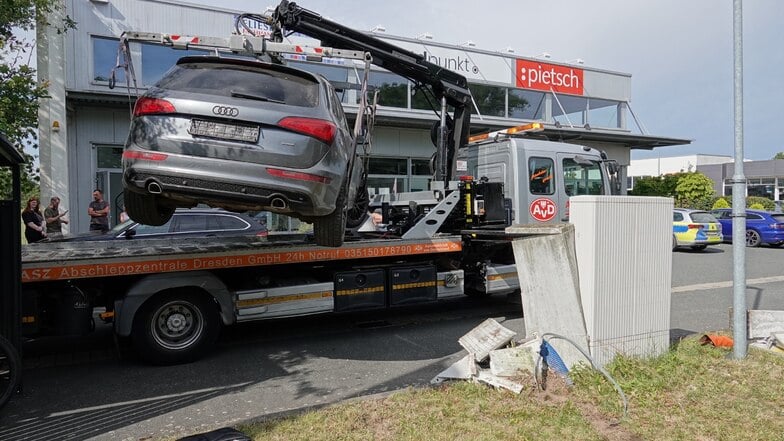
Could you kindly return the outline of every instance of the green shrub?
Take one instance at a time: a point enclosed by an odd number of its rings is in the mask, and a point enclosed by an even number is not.
[[[714,202],[712,206],[712,209],[730,208],[731,204],[723,197],[718,197]]]
[[[747,208],[756,209],[762,209],[768,211],[775,211],[775,203],[771,200],[767,198],[763,197],[750,196],[746,198],[746,204]],[[761,208],[755,208],[758,204]]]
[[[753,203],[748,207],[749,209],[758,210],[763,210],[766,208],[761,204],[757,203]]]

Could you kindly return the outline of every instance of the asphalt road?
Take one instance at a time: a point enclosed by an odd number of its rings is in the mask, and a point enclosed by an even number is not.
[[[115,351],[110,326],[100,326],[90,338],[49,340],[29,343],[25,349],[24,391],[0,412],[0,440],[139,439],[182,436],[258,418],[283,414],[300,409],[427,384],[436,374],[464,355],[456,340],[489,316],[522,335],[524,328],[519,299],[498,296],[488,300],[463,299],[399,311],[304,318],[236,326],[223,333],[218,349],[204,360],[184,366],[153,367],[142,364],[130,351]],[[732,304],[732,246],[722,245],[702,252],[676,251],[673,256],[671,338],[729,327],[728,311]],[[784,309],[784,272],[781,265],[783,249],[762,248],[747,250],[748,305],[750,309]]]

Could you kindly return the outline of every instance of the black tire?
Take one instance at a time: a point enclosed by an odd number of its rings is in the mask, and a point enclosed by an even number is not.
[[[207,293],[196,293],[179,290],[156,296],[146,302],[135,315],[131,338],[138,354],[150,363],[166,365],[191,362],[199,358],[213,346],[219,334],[221,324],[217,306]]]
[[[761,235],[756,231],[750,229],[746,231],[746,247],[758,247],[761,243]]]
[[[314,219],[314,239],[316,244],[320,246],[333,247],[339,247],[343,244],[345,231],[347,223],[347,209],[346,204],[347,194],[347,187],[343,185],[336,201],[336,208],[334,212],[329,215]]]
[[[707,247],[707,245],[696,245],[691,248],[698,251],[702,251],[706,249]]]
[[[6,338],[0,336],[0,409],[5,405],[16,391],[21,377],[21,362],[17,351]]]
[[[127,190],[124,193],[124,200],[126,212],[131,219],[142,224],[154,226],[159,226],[164,224],[170,220],[176,208],[161,204],[157,196],[151,195],[145,195]]]
[[[678,246],[676,237],[674,236],[673,235],[672,244],[672,250],[675,251],[677,247]]]
[[[362,182],[357,190],[357,194],[354,202],[347,213],[347,219],[346,226],[349,228],[354,228],[360,226],[364,222],[368,215],[369,199],[367,188],[367,180],[365,176],[362,177]]]

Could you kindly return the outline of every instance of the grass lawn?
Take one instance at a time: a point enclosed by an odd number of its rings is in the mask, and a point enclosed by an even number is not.
[[[237,428],[257,440],[600,440],[784,440],[784,357],[750,348],[748,359],[738,361],[727,359],[728,350],[699,345],[696,337],[691,337],[674,346],[668,353],[651,360],[619,357],[606,367],[625,392],[629,403],[628,416],[622,417],[622,402],[612,386],[599,374],[589,369],[580,369],[572,374],[576,386],[567,388],[561,381],[549,381],[547,391],[538,390],[533,383],[520,395],[467,382],[454,382],[438,387],[401,391],[384,398],[353,401],[281,419],[263,421]]]

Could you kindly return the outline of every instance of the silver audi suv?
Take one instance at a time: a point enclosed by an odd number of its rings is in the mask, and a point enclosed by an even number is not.
[[[366,176],[344,113],[333,86],[322,76],[285,66],[253,60],[207,56],[183,58],[137,101],[123,159],[126,210],[133,220],[150,225],[161,225],[168,221],[177,207],[191,207],[201,203],[234,211],[268,211],[290,215],[313,224],[316,244],[327,246],[342,246],[346,225],[358,225],[367,212]]]

